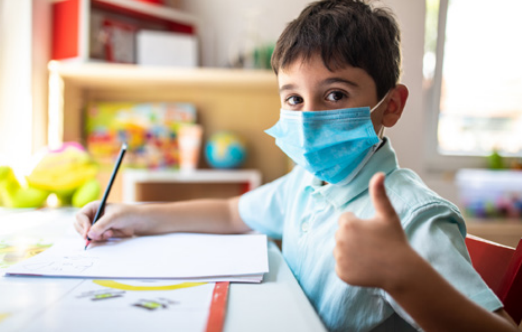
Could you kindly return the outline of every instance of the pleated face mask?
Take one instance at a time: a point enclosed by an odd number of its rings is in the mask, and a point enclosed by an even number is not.
[[[366,163],[377,149],[381,141],[375,132],[371,119],[371,112],[378,108],[385,99],[387,95],[373,108],[367,107],[349,108],[325,111],[293,111],[281,109],[280,120],[271,128],[265,132],[276,139],[276,145],[298,165],[325,182],[341,185],[349,183]]]

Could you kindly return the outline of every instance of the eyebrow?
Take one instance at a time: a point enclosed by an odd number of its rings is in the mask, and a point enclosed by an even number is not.
[[[333,78],[329,78],[325,80],[320,84],[325,85],[327,85],[335,83],[343,83],[354,87],[358,87],[360,86],[356,83],[352,81],[341,78],[335,77]]]
[[[335,77],[334,78],[330,78],[326,79],[319,84],[324,85],[329,85],[335,83],[343,83],[349,85],[353,87],[358,87],[360,86],[356,83],[352,81],[341,78]],[[279,93],[280,92],[287,90],[293,90],[297,88],[297,85],[293,84],[285,84],[279,89]]]
[[[279,90],[279,92],[281,92],[287,90],[294,90],[297,86],[293,84],[285,84],[287,85],[283,85]]]

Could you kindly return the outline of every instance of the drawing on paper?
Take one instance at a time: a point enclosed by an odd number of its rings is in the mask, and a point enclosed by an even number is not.
[[[83,279],[71,284],[71,290],[51,304],[23,328],[27,331],[72,331],[77,330],[79,321],[87,332],[98,329],[101,321],[112,320],[117,326],[119,331],[137,331],[165,330],[192,332],[201,332],[205,330],[215,287],[215,282],[208,282],[194,288],[171,290],[148,290],[128,291],[101,286],[92,279]],[[128,286],[159,287],[185,283],[190,281],[179,281],[155,279],[124,279],[120,280],[96,280],[103,281],[117,282]],[[86,316],[90,318],[98,318],[99,320],[85,320]],[[0,327],[5,325],[1,322]],[[10,316],[5,323],[11,319]],[[86,326],[82,325],[87,322]]]
[[[159,309],[166,309],[171,305],[178,304],[178,302],[163,298],[159,298],[157,299],[142,299],[137,302],[133,304],[133,306],[151,311],[155,311]]]
[[[49,261],[39,261],[28,264],[23,265],[24,268],[30,271],[40,271],[44,270],[48,274],[59,273],[63,274],[80,273],[93,266],[97,258],[84,254],[78,253],[80,254],[75,254]]]
[[[0,269],[9,267],[17,263],[34,256],[44,251],[53,245],[49,243],[42,243],[38,242],[26,244],[4,241],[0,241]]]
[[[125,294],[125,291],[121,291],[109,289],[105,289],[101,290],[97,290],[85,292],[76,297],[79,298],[87,298],[91,300],[92,301],[96,301],[112,299],[116,298],[121,297]]]

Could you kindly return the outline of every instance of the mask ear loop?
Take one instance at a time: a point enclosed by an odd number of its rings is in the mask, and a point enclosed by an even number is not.
[[[389,94],[390,92],[389,90],[384,96],[370,111],[370,113],[374,112],[385,100]],[[382,139],[384,134],[384,126],[382,126],[378,134],[376,135],[381,139]]]
[[[384,126],[382,126],[378,134],[377,134],[380,139],[381,139],[381,141],[384,136]]]
[[[370,113],[374,112],[385,100],[389,94],[390,92],[389,90],[383,97],[370,111]]]

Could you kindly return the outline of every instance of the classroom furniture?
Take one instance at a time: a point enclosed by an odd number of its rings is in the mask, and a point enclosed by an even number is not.
[[[121,48],[130,47],[130,52],[134,52],[133,42],[134,36],[140,29],[144,29],[187,34],[194,37],[197,33],[198,23],[195,17],[176,9],[142,1],[116,0],[64,0],[52,2],[52,23],[51,32],[52,36],[51,59],[60,60],[64,59],[85,62],[95,60],[118,61],[116,52],[122,52]],[[110,36],[110,29],[118,29],[120,35],[128,33],[131,45],[127,45],[121,42],[122,36]],[[97,54],[100,47],[104,49],[107,59],[101,59]],[[104,35],[105,45],[100,45],[96,40]],[[104,32],[96,29],[100,29],[108,29]],[[120,50],[113,49],[118,46]]]
[[[487,284],[495,293],[503,303],[506,311],[513,319],[518,326],[521,322],[522,318],[522,240],[520,240],[518,245],[515,249],[474,236],[468,235],[466,238],[466,244],[473,266],[481,276]]]
[[[226,130],[234,132],[246,140],[247,156],[243,169],[256,169],[260,171],[264,183],[272,181],[287,173],[290,169],[288,157],[274,144],[274,139],[263,132],[275,124],[279,118],[280,103],[276,76],[269,70],[242,70],[207,68],[190,69],[145,67],[133,65],[92,63],[85,64],[58,62],[51,62],[49,66],[50,74],[49,84],[48,133],[50,146],[58,146],[61,142],[74,141],[85,143],[84,122],[84,109],[87,103],[94,101],[167,102],[187,102],[195,105],[197,112],[197,122],[203,126],[203,143],[215,132]],[[122,181],[119,176],[109,198],[109,202],[121,202],[123,198]],[[110,170],[102,170],[98,178],[102,184],[106,184],[110,175]],[[209,168],[201,158],[200,168]]]
[[[252,169],[226,170],[200,169],[188,172],[169,170],[151,170],[127,169],[122,172],[123,182],[123,202],[156,201],[175,201],[195,199],[203,195],[207,198],[226,198],[239,195],[256,188],[261,185],[261,173],[257,170]]]
[[[231,283],[224,327],[224,331],[326,331],[324,326],[294,277],[279,250],[273,243],[269,243],[268,250],[270,272],[264,276],[263,282],[259,284]],[[0,267],[0,327],[0,331],[24,331],[24,326],[38,316],[45,316],[46,327],[41,327],[41,331],[55,331],[58,324],[54,319],[59,315],[50,311],[46,312],[46,308],[51,306],[78,284],[78,279],[64,278],[55,278],[4,277]],[[77,210],[72,208],[62,208],[60,209],[24,210],[14,211],[0,209],[0,242],[7,237],[17,237],[21,244],[26,244],[32,238],[37,240],[57,238],[64,234],[73,232],[72,223]],[[68,327],[72,331],[108,331],[103,320],[92,320],[88,325],[79,327],[72,321]],[[175,329],[175,323],[170,327],[156,326],[151,319],[150,331],[171,331]]]

